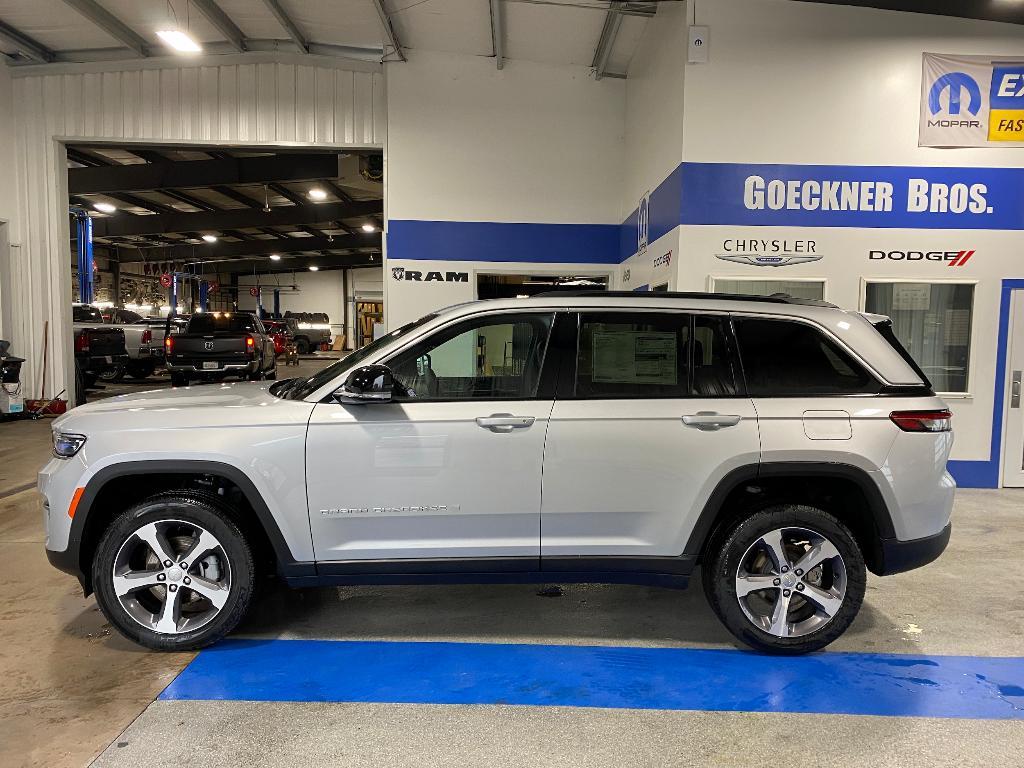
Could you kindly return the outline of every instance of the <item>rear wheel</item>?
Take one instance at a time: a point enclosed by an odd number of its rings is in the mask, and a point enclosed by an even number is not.
[[[181,373],[171,372],[170,377],[172,387],[179,387],[188,386],[189,380],[187,376]]]
[[[300,337],[295,340],[296,349],[297,353],[301,355],[309,354],[310,350],[310,343],[308,339],[304,337]]]
[[[135,363],[128,366],[127,372],[133,379],[142,380],[152,376],[155,371],[156,365],[154,361],[149,363]]]
[[[866,570],[863,556],[851,533],[838,519],[819,509],[800,505],[784,505],[760,511],[736,524],[721,541],[705,574],[705,590],[713,609],[734,636],[757,650],[778,653],[803,653],[823,648],[844,633],[856,616],[862,603],[866,585]]]
[[[223,509],[210,499],[180,494],[163,494],[144,501],[124,513],[113,522],[98,545],[93,564],[93,578],[98,602],[105,616],[125,637],[154,650],[189,650],[204,647],[220,639],[237,625],[248,608],[254,585],[254,569],[251,551],[242,534]]]
[[[126,368],[124,364],[117,364],[104,369],[99,374],[99,379],[108,382],[120,382],[124,377],[126,372]]]

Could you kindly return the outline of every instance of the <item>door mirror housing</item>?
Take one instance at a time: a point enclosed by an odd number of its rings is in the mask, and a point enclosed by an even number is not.
[[[391,370],[385,365],[367,365],[357,368],[351,372],[342,386],[332,394],[334,399],[342,405],[390,402],[392,398],[394,383]]]

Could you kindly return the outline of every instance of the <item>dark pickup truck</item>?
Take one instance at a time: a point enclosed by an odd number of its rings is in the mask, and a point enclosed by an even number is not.
[[[98,309],[90,305],[72,304],[73,318],[74,350],[77,367],[81,370],[86,386],[92,386],[102,372],[127,364],[128,360],[124,332],[119,328],[104,325],[102,315]]]
[[[165,333],[165,364],[170,373],[172,386],[187,386],[191,380],[211,381],[233,376],[251,380],[276,379],[277,372],[274,343],[258,317],[248,313],[210,312],[194,314],[180,333]]]

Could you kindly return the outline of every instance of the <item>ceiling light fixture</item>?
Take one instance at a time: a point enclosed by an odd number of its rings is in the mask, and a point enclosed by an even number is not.
[[[158,30],[157,35],[162,41],[174,50],[184,53],[195,53],[203,51],[201,46],[186,33],[179,30]]]
[[[94,204],[95,210],[105,213],[114,213],[117,209],[115,205],[105,202],[99,202]]]
[[[361,227],[362,231],[369,233],[376,232],[376,227],[371,223],[364,223]]]
[[[218,238],[214,235],[210,234],[203,234],[201,239],[208,243],[212,243],[216,242]]]
[[[274,261],[278,261],[281,260],[281,256],[278,254],[270,254],[270,259]]]
[[[325,200],[327,196],[326,190],[319,188],[311,188],[308,193],[310,198],[314,200]]]
[[[310,267],[309,265],[309,271],[316,272],[319,270],[319,267],[315,265],[311,265]]]

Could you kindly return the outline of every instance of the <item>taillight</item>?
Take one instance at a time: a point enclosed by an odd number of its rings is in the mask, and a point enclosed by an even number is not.
[[[82,333],[75,337],[75,349],[76,353],[88,353],[90,349],[89,339],[87,333]]]
[[[173,348],[173,339],[169,333],[164,340],[165,351],[167,355],[171,355]]]
[[[246,346],[248,354],[254,353],[255,345],[255,338],[249,335],[246,339]]]
[[[923,411],[898,411],[890,414],[890,420],[905,432],[944,432],[951,431],[951,421],[952,415],[949,410],[925,410]]]
[[[149,329],[145,329],[141,337],[141,343],[147,344],[152,342],[152,331]]]

